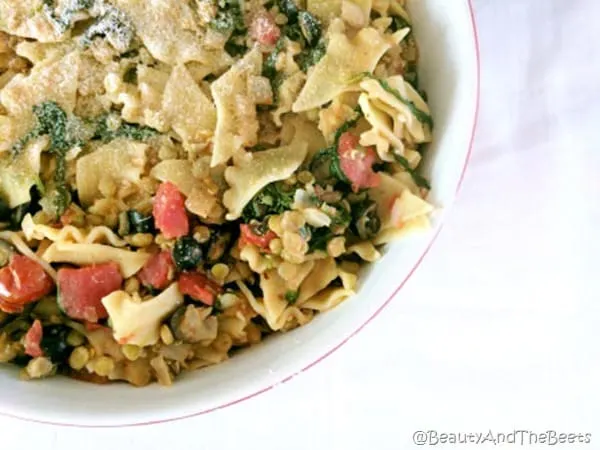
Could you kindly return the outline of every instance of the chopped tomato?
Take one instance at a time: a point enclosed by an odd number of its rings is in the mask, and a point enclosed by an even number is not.
[[[24,339],[25,349],[25,353],[30,356],[34,357],[39,357],[43,356],[43,352],[40,346],[43,334],[43,330],[42,325],[40,321],[36,319],[26,334]]]
[[[54,283],[52,279],[37,262],[27,257],[20,255],[14,255],[11,260],[9,265],[0,270],[0,310],[12,314],[22,312],[24,305],[38,300],[52,291],[54,287]]]
[[[155,289],[164,289],[167,287],[175,272],[175,264],[169,251],[163,251],[152,256],[146,263],[139,273],[138,278],[143,285]]]
[[[340,138],[338,148],[338,153],[340,160],[340,167],[352,185],[352,189],[356,192],[362,188],[370,188],[378,186],[381,177],[373,171],[372,167],[376,160],[376,153],[372,147],[365,148],[359,145],[359,137],[349,132],[345,132]]]
[[[202,302],[207,305],[212,306],[214,303],[216,295],[222,292],[222,288],[214,282],[201,273],[197,272],[186,272],[181,274],[179,281],[179,288],[182,294],[188,295],[194,299]]]
[[[123,282],[123,278],[116,262],[101,264],[75,269],[63,268],[58,271],[58,301],[62,309],[69,317],[94,323],[101,319],[107,318],[108,314],[101,301],[103,297],[119,289]]]
[[[262,235],[255,232],[251,226],[247,224],[240,224],[241,236],[241,244],[243,245],[247,243],[254,245],[264,250],[268,250],[270,242],[278,237],[274,232],[270,230],[263,234]]]
[[[8,303],[0,299],[0,311],[2,311],[9,314],[18,314],[22,312],[23,310],[23,306],[14,304]]]
[[[168,239],[178,238],[187,235],[189,231],[189,222],[185,207],[185,201],[184,197],[174,184],[167,182],[163,182],[159,187],[154,199],[153,214],[156,226],[164,235]]]
[[[275,21],[274,17],[269,13],[265,11],[262,11],[255,16],[250,27],[250,36],[261,44],[270,46],[275,45],[281,36],[281,32]]]

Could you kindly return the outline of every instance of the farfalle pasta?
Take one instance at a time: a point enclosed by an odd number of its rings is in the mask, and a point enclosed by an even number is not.
[[[20,364],[24,380],[60,374],[91,382],[123,381],[139,387],[155,382],[170,386],[179,374],[225,361],[238,349],[258,343],[269,336],[308,324],[316,316],[352,298],[359,289],[361,266],[379,261],[383,245],[428,227],[434,206],[427,201],[429,182],[418,172],[424,150],[433,137],[433,119],[418,77],[418,52],[405,0],[197,0],[189,3],[175,0],[0,0],[0,347],[0,363]]]

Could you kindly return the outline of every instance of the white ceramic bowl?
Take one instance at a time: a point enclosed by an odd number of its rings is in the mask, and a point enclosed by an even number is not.
[[[476,32],[469,0],[411,0],[410,5],[422,58],[422,81],[428,93],[435,123],[435,141],[427,153],[425,171],[432,181],[431,201],[442,208],[442,213],[434,218],[434,230],[392,245],[386,249],[383,259],[366,271],[359,294],[330,312],[319,316],[310,324],[287,334],[277,336],[236,356],[225,363],[180,377],[172,388],[162,388],[158,385],[137,389],[124,384],[101,386],[79,382],[59,377],[38,382],[19,382],[16,369],[1,367],[0,372],[0,414],[40,422],[76,426],[120,426],[150,424],[203,414],[246,400],[289,380],[328,356],[362,328],[394,297],[419,264],[439,231],[443,218],[456,195],[468,160],[477,114],[479,83],[479,67]]]

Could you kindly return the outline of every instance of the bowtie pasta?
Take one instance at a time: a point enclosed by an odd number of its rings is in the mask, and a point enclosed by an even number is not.
[[[424,146],[432,140],[433,121],[417,73],[418,51],[404,0],[0,0],[0,362],[20,365],[22,378],[33,379],[59,374],[98,384],[121,380],[139,387],[155,382],[169,386],[178,374],[224,361],[234,350],[258,343],[267,336],[307,324],[318,313],[331,309],[356,292],[361,266],[381,258],[381,246],[412,231],[427,228],[433,207],[427,200],[429,182],[417,172]]]

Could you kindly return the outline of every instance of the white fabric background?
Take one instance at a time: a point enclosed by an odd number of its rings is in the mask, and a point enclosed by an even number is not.
[[[108,430],[78,430],[36,425],[0,418],[0,450],[47,449],[239,449],[411,449],[413,431],[435,429],[441,432],[509,432],[516,428],[535,431],[592,432],[592,444],[576,447],[600,449],[600,283],[598,275],[600,207],[600,52],[596,48],[600,39],[600,2],[595,0],[474,0],[482,55],[482,105],[474,153],[457,205],[431,253],[395,301],[368,327],[332,356],[289,383],[242,404],[195,419],[143,428]]]

